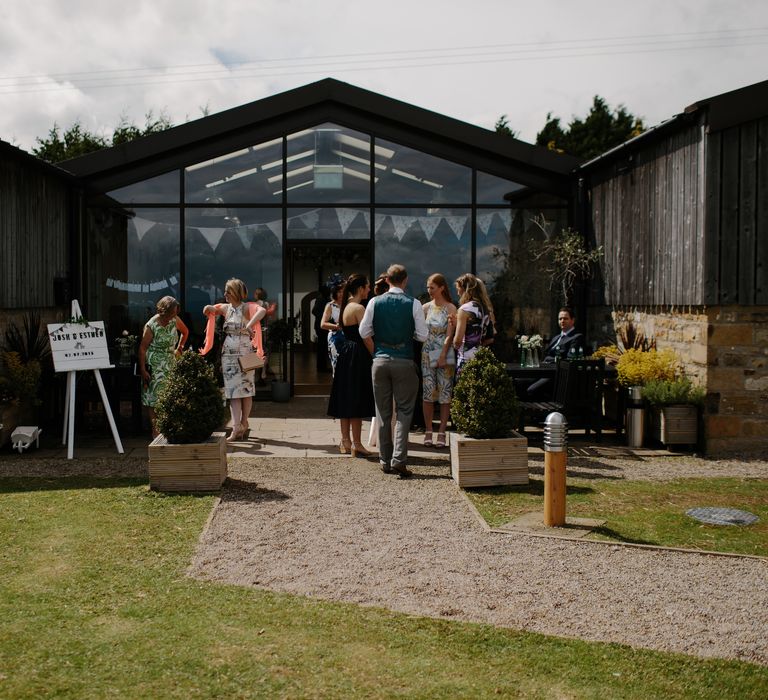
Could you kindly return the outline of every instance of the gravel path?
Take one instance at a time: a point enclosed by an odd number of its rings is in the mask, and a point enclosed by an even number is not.
[[[435,459],[425,466],[414,465],[415,477],[407,482],[381,473],[374,462],[344,458],[299,460],[237,458],[230,461],[230,480],[200,542],[190,573],[202,578],[390,609],[411,614],[480,622],[550,634],[711,657],[729,657],[768,665],[768,561],[684,553],[516,535],[508,536],[485,532],[448,475],[448,465]],[[645,464],[644,478],[686,475],[686,462],[667,458],[654,469]],[[743,476],[768,476],[766,462],[735,463]],[[637,469],[632,460],[612,460],[608,465],[614,478]],[[702,460],[693,460],[696,474],[702,474]]]
[[[550,634],[711,657],[735,658],[768,665],[768,561],[631,548],[604,544],[488,533],[480,526],[469,505],[447,476],[450,467],[444,457],[413,461],[416,477],[408,482],[380,473],[375,462],[342,458],[294,459],[230,457],[230,477],[199,544],[189,573],[202,578],[384,608],[419,615],[480,622]],[[768,477],[768,462],[751,459],[705,460],[688,456],[640,458],[607,449],[594,454],[576,449],[569,458],[569,474],[585,478],[665,480],[697,476]],[[53,478],[79,475],[146,477],[146,459],[136,457],[66,460],[4,454],[0,462],[0,477],[28,476]],[[543,472],[543,454],[531,453],[531,474]]]

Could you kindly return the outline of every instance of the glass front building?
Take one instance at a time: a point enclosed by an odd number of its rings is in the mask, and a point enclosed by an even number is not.
[[[367,269],[356,270],[373,276],[393,263],[403,263],[409,271],[409,294],[422,296],[428,275],[439,271],[451,282],[462,273],[472,271],[487,282],[502,332],[499,350],[504,353],[504,337],[553,326],[553,299],[548,279],[531,255],[532,243],[569,222],[569,193],[562,184],[565,173],[552,173],[552,187],[548,187],[540,165],[514,163],[506,168],[503,156],[494,159],[471,143],[448,143],[437,134],[425,139],[416,127],[411,134],[405,121],[396,130],[380,122],[381,115],[360,119],[351,108],[335,110],[338,117],[275,134],[278,128],[270,122],[271,137],[265,138],[263,124],[239,129],[235,138],[213,126],[205,148],[190,139],[188,148],[166,152],[162,142],[171,132],[154,136],[156,158],[145,157],[139,169],[133,161],[113,164],[108,177],[93,167],[82,232],[84,244],[83,289],[89,315],[103,317],[114,334],[123,329],[138,331],[153,312],[156,301],[168,293],[179,298],[191,330],[199,335],[203,325],[202,306],[221,300],[225,281],[232,276],[244,279],[250,291],[261,286],[278,305],[280,315],[295,317],[299,325],[308,326],[306,299],[331,272],[350,272],[352,261],[365,261]],[[295,260],[312,261],[314,250],[316,261],[308,276],[293,266]],[[462,129],[482,132],[482,139],[509,139],[465,124]],[[543,216],[548,221],[543,230],[533,219]],[[514,170],[516,178],[500,176]]]

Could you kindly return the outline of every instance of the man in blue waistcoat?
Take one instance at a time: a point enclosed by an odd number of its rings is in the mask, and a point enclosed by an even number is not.
[[[367,305],[359,330],[361,338],[373,337],[374,347],[372,374],[374,397],[380,421],[378,435],[379,457],[382,471],[386,473],[396,473],[402,478],[408,478],[413,474],[407,467],[407,455],[408,437],[418,391],[419,383],[413,352],[413,339],[423,342],[427,339],[428,332],[421,303],[405,294],[404,289],[407,285],[407,272],[404,266],[396,264],[388,267],[387,276],[390,287],[386,293],[376,297]],[[394,442],[392,432],[392,421],[393,399],[396,407],[396,421]]]

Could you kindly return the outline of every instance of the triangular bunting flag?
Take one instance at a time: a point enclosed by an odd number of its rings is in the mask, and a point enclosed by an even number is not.
[[[237,227],[234,229],[240,239],[242,244],[246,251],[250,249],[253,237],[253,228],[249,226],[243,227]]]
[[[505,230],[508,231],[510,230],[512,221],[512,216],[511,212],[507,210],[497,212],[501,219]]]
[[[137,216],[132,219],[139,241],[141,241],[146,234],[148,230],[154,226],[156,222],[154,222]]]
[[[387,215],[379,214],[375,214],[375,233],[378,233],[380,229],[383,225],[386,219],[388,218]]]
[[[363,215],[365,223],[367,229],[370,230],[370,212],[364,210]]]
[[[398,216],[393,215],[391,217],[395,231],[395,236],[399,242],[402,239],[407,231],[413,224],[417,220],[416,217]]]
[[[477,230],[481,232],[483,235],[487,235],[487,233],[494,215],[493,213],[486,213],[477,216]]]
[[[299,216],[299,217],[302,222],[308,229],[313,230],[315,229],[319,221],[319,212],[315,210],[303,214]]]
[[[217,248],[223,235],[225,228],[198,228],[198,229],[208,243],[214,252]]]
[[[447,217],[444,217],[445,220],[451,228],[458,239],[461,239],[467,220],[467,216],[451,216]]]
[[[352,222],[360,212],[358,210],[346,208],[337,208],[336,211],[340,226],[342,235],[345,235]]]
[[[282,219],[277,219],[279,220],[268,222],[265,224],[280,242],[282,241]]]
[[[428,241],[431,241],[435,231],[441,220],[441,217],[437,216],[431,217],[419,217],[419,224],[423,231]]]

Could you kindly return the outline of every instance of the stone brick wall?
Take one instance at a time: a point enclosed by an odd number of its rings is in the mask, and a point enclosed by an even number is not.
[[[630,320],[636,329],[655,339],[659,350],[671,348],[680,358],[684,372],[708,390],[703,419],[706,452],[713,455],[744,452],[768,454],[768,307],[727,307],[645,308],[615,308],[609,311],[614,328]],[[590,309],[589,332],[593,332],[592,338],[604,334],[609,309]]]

